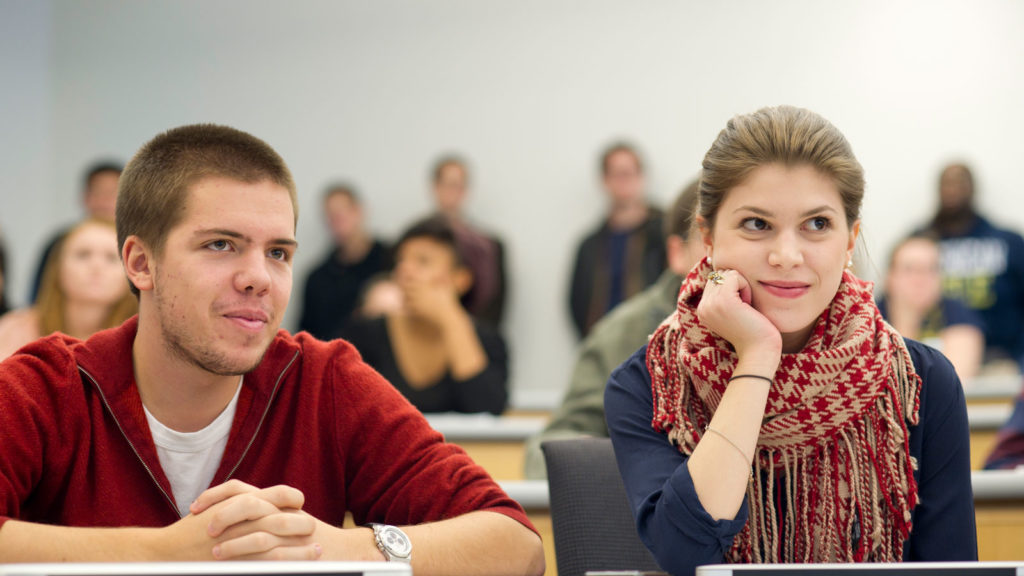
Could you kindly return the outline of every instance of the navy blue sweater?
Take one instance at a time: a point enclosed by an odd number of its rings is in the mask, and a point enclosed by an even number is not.
[[[961,301],[980,315],[985,325],[986,352],[989,357],[1006,356],[1024,365],[1024,333],[1020,328],[1024,321],[1024,238],[1014,232],[998,228],[979,216],[973,227],[963,236],[943,236],[940,243],[942,251],[944,295]]]

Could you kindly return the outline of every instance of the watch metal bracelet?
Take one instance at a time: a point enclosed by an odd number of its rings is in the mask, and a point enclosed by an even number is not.
[[[373,530],[376,544],[378,548],[389,562],[395,562],[410,563],[412,546],[411,542],[407,535],[400,529],[394,526],[374,523],[369,525]]]

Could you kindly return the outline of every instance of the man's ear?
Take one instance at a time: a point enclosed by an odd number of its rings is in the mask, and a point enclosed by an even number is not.
[[[122,260],[128,280],[137,290],[142,291],[152,290],[154,283],[153,261],[151,249],[138,237],[133,235],[126,238],[122,248]]]

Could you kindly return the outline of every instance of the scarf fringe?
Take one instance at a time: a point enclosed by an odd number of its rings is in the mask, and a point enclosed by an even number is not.
[[[897,561],[902,557],[903,545],[912,528],[909,511],[916,503],[916,487],[908,454],[903,449],[900,427],[892,428],[892,422],[878,416],[886,412],[880,405],[879,410],[864,414],[852,427],[840,431],[822,450],[810,457],[796,457],[790,449],[778,451],[759,449],[755,476],[749,482],[747,491],[748,503],[763,502],[762,506],[751,507],[748,523],[735,540],[728,559],[733,562],[753,563],[806,562],[868,562]],[[871,447],[877,447],[897,458],[880,458]],[[896,397],[878,399],[879,404],[890,404]]]

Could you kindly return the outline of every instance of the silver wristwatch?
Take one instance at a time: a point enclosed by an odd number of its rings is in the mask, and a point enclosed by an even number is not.
[[[389,562],[397,562],[410,563],[412,546],[411,542],[407,535],[400,529],[394,526],[374,523],[370,525],[373,530],[377,547]]]

